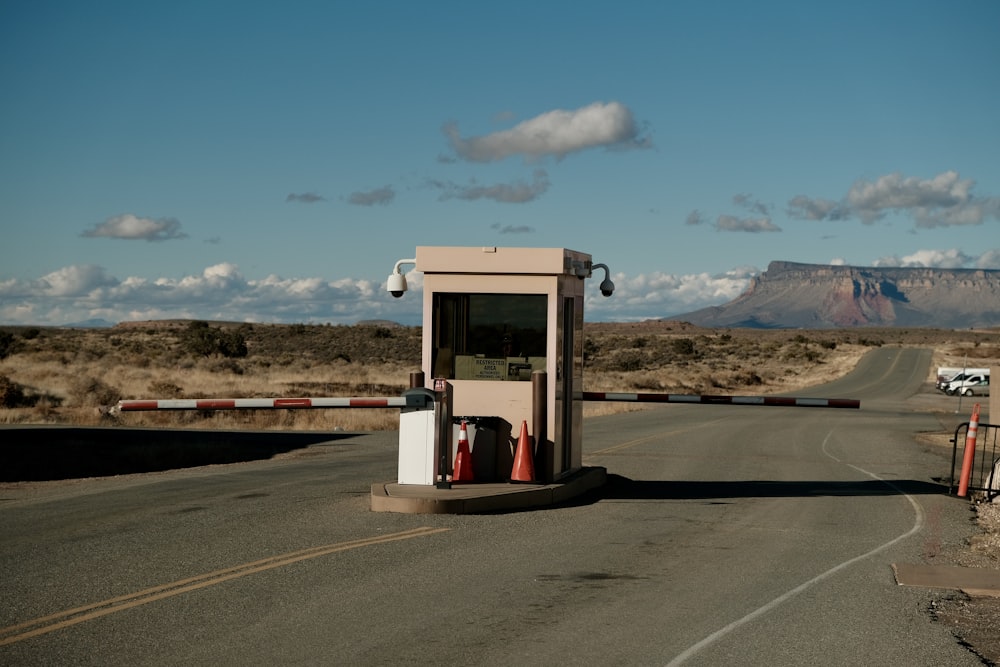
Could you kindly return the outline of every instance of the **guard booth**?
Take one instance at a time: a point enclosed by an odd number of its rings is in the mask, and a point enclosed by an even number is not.
[[[423,315],[422,368],[428,388],[444,378],[452,387],[452,413],[456,421],[465,416],[476,426],[495,431],[494,478],[475,481],[501,481],[508,478],[523,421],[535,444],[535,472],[540,482],[553,482],[582,468],[582,402],[576,399],[582,395],[584,300],[585,281],[595,267],[589,254],[561,248],[417,247],[415,260],[400,260],[388,288],[397,297],[407,288],[399,270],[400,263],[412,263],[423,276]],[[614,289],[607,277],[601,288],[606,297]],[[473,460],[478,455],[473,444]]]

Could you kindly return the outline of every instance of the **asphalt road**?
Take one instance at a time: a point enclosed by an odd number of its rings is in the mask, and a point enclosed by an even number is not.
[[[936,592],[896,586],[891,563],[930,563],[969,531],[967,503],[945,495],[934,480],[948,475],[950,455],[917,445],[913,433],[941,428],[933,417],[913,411],[907,399],[922,388],[930,357],[928,352],[882,348],[872,353],[845,380],[796,395],[862,399],[862,410],[656,404],[643,411],[586,420],[584,463],[608,468],[608,486],[568,506],[496,515],[410,515],[369,512],[369,484],[396,477],[396,433],[354,434],[272,460],[112,478],[0,486],[0,665],[165,665],[381,664],[548,665],[559,661],[593,665],[748,664],[787,665],[981,665],[925,613]]]

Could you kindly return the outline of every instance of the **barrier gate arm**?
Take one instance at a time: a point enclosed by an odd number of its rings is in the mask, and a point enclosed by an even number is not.
[[[408,392],[400,397],[384,397],[380,398],[366,397],[270,398],[227,398],[122,400],[113,408],[111,412],[151,411],[156,410],[214,410],[237,409],[306,409],[329,408],[426,408],[434,399],[423,392]]]
[[[609,401],[634,402],[707,404],[718,405],[751,405],[793,407],[837,408],[860,409],[860,400],[833,398],[806,398],[771,396],[690,395],[658,393],[594,392],[582,392],[581,399],[587,401]]]

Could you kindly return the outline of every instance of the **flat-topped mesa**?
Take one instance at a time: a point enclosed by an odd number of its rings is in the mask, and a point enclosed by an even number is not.
[[[958,328],[1000,326],[1000,270],[976,269],[946,269],[915,267],[861,267],[837,265],[818,265],[774,260],[764,273],[752,278],[747,290],[736,299],[726,304],[674,317],[701,326],[731,326],[774,328],[829,328],[875,326],[892,326]]]

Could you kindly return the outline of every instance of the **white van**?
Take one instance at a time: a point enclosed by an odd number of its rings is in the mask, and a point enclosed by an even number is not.
[[[986,373],[966,374],[964,378],[955,380],[948,384],[945,390],[946,394],[953,395],[971,396],[976,395],[989,396],[990,376],[989,372]]]
[[[951,376],[937,382],[936,388],[946,393],[951,394],[948,390],[953,384],[971,377],[975,375],[984,375],[989,376],[991,370],[987,368],[967,368],[956,373]]]
[[[965,371],[966,369],[959,367],[938,367],[935,383],[935,387],[940,390],[957,375]]]

